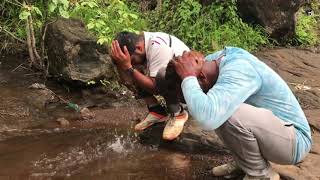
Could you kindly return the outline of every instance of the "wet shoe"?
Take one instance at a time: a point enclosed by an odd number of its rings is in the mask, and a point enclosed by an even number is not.
[[[188,113],[187,111],[183,111],[183,112],[176,116],[171,116],[166,125],[163,132],[163,139],[168,140],[173,140],[178,137],[181,133],[183,129],[185,123],[188,119]]]
[[[264,176],[251,176],[247,174],[243,179],[244,180],[280,180],[280,175],[272,169]]]
[[[231,178],[236,175],[241,173],[242,171],[238,165],[237,165],[235,161],[231,161],[233,162],[230,162],[226,164],[224,164],[220,166],[214,167],[212,170],[212,174],[215,176],[223,176],[227,178]]]
[[[151,126],[156,123],[164,122],[168,120],[170,116],[168,115],[164,115],[154,112],[149,112],[145,119],[141,121],[141,122],[136,125],[134,129],[137,131],[142,131],[147,128]]]

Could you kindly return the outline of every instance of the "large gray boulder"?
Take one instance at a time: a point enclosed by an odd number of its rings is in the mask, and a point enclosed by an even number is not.
[[[237,0],[237,4],[238,12],[241,18],[245,21],[252,24],[258,24],[265,28],[266,32],[273,38],[279,40],[284,40],[288,38],[292,38],[295,33],[296,19],[296,14],[299,9],[305,4],[310,3],[310,0],[249,0]],[[203,6],[207,6],[213,4],[211,3],[217,2],[223,4],[227,1],[217,0],[215,1],[211,0],[200,0],[200,2]]]
[[[49,73],[55,77],[68,81],[74,81],[83,83],[87,83],[91,80],[104,79],[102,78],[111,79],[115,74],[111,59],[107,52],[107,48],[99,45],[96,42],[96,38],[88,32],[83,22],[79,21],[81,20],[60,18],[48,25],[46,35],[45,41],[48,57]]]
[[[238,8],[240,14],[243,19],[249,22],[262,25],[266,30],[269,35],[273,38],[280,40],[293,37],[295,31],[296,17],[296,13],[299,9],[302,6],[308,2],[308,0],[271,0],[273,1],[267,0],[237,0]]]

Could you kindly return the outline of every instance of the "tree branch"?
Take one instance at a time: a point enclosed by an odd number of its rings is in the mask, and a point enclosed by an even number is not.
[[[26,44],[26,41],[21,39],[17,37],[12,33],[4,28],[5,27],[0,26],[0,31],[2,31],[2,30],[16,40],[24,44]]]
[[[44,46],[45,42],[44,44],[47,29],[48,23],[46,23],[43,29],[41,43],[40,41],[41,47],[41,56],[44,61],[45,51],[45,46],[44,48],[45,44]]]
[[[33,20],[31,14],[28,18],[29,21],[28,21],[30,32],[31,37],[31,41],[32,49],[37,60],[37,64],[38,62],[40,66],[41,64],[41,58],[38,53],[36,49],[36,42],[34,33],[33,22]]]
[[[14,0],[16,3],[22,6],[23,6],[23,4],[17,0]]]
[[[27,41],[28,50],[30,58],[31,64],[32,65],[34,64],[35,60],[34,54],[32,48],[30,30],[29,21],[27,17],[26,23],[26,27]]]
[[[7,0],[4,1],[17,6],[23,7],[23,4],[17,1],[16,2],[12,2]]]

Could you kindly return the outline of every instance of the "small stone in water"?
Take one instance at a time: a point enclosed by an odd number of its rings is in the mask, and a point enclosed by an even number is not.
[[[90,120],[94,119],[95,116],[96,115],[92,112],[87,108],[82,108],[80,112],[81,116],[82,119],[85,120]]]
[[[69,124],[69,121],[64,118],[58,118],[56,121],[62,126],[64,127],[69,126],[70,122]]]
[[[43,84],[37,83],[35,83],[31,85],[30,84],[29,88],[34,89],[46,89],[46,86]]]

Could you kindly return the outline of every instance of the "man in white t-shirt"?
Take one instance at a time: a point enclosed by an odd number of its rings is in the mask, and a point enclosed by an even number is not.
[[[167,140],[172,140],[179,136],[183,129],[184,124],[188,118],[188,113],[182,108],[178,94],[180,85],[172,75],[176,72],[167,73],[169,72],[167,68],[169,62],[173,57],[182,55],[184,51],[190,51],[190,49],[180,40],[174,36],[160,32],[143,32],[139,34],[128,32],[119,32],[112,44],[112,57],[120,72],[130,78],[123,78],[126,82],[123,84],[133,82],[136,87],[138,95],[146,101],[149,112],[145,119],[138,123],[135,127],[136,130],[143,130],[158,122],[168,121],[163,133],[163,138]],[[162,107],[154,96],[158,94],[162,95],[166,102],[166,108]],[[137,67],[143,67],[142,70]]]

